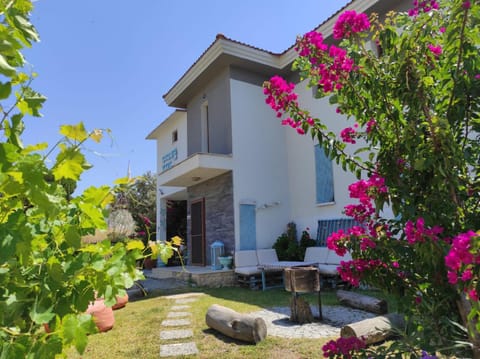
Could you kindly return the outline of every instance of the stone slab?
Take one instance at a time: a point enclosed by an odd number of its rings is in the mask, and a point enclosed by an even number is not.
[[[188,338],[193,336],[193,331],[190,329],[183,329],[181,330],[170,330],[160,331],[160,339],[164,340],[177,339],[181,339]]]
[[[160,348],[160,357],[176,356],[185,355],[194,355],[199,353],[198,349],[195,343],[193,342],[186,342],[188,343],[167,344],[161,345]]]
[[[205,293],[199,292],[188,292],[190,293],[185,293],[170,295],[163,297],[167,299],[172,299],[189,298],[197,297],[205,295]]]
[[[163,320],[161,324],[163,326],[190,326],[191,324],[191,323],[190,319],[173,319],[169,320]]]
[[[174,311],[180,311],[189,309],[192,306],[186,305],[175,305],[171,307],[171,310]]]
[[[175,304],[184,304],[191,303],[197,301],[197,298],[180,298],[175,300]]]
[[[191,313],[187,312],[170,312],[169,314],[168,312],[167,318],[177,318],[186,317],[191,315]]]

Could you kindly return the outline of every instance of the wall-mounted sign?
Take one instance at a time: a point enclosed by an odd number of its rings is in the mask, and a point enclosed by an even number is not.
[[[172,167],[178,157],[178,153],[177,148],[175,148],[173,149],[164,155],[162,157],[162,171],[164,171]]]

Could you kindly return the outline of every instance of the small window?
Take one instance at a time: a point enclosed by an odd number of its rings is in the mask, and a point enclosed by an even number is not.
[[[175,129],[172,133],[172,143],[173,143],[177,142],[178,138],[178,131],[176,130]]]

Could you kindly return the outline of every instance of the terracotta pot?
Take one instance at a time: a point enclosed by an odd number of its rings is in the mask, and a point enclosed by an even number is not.
[[[113,311],[111,307],[107,307],[104,302],[104,299],[98,298],[92,303],[88,306],[86,313],[92,315],[94,319],[95,323],[97,327],[100,332],[105,332],[113,328],[114,322],[115,322],[114,317]]]
[[[112,307],[113,310],[116,310],[125,307],[128,302],[129,298],[128,293],[127,293],[123,296],[116,296],[116,305],[115,303]]]
[[[149,257],[148,257],[144,259],[143,268],[146,269],[151,269],[156,267],[157,261]]]

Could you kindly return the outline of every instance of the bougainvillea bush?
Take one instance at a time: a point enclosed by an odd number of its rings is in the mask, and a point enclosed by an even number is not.
[[[318,118],[301,107],[300,99],[295,92],[295,86],[277,75],[264,84],[266,101],[282,119],[282,124],[293,128],[301,135],[309,133],[322,145],[327,155],[347,170],[354,172],[359,180],[348,188],[353,203],[345,207],[345,214],[357,220],[360,225],[332,234],[328,240],[328,246],[342,256],[348,249],[352,254],[353,260],[342,263],[339,270],[343,279],[356,286],[365,283],[397,295],[407,322],[406,332],[401,341],[391,347],[391,352],[406,352],[419,357],[439,352],[479,357],[480,269],[480,141],[479,97],[480,93],[479,27],[480,7],[477,1],[452,0],[446,1],[415,1],[407,13],[388,13],[381,23],[377,16],[347,11],[340,15],[333,29],[334,43],[326,43],[321,33],[313,31],[298,39],[296,47],[299,55],[293,66],[310,87],[316,88],[317,97],[329,97],[329,103],[351,122],[338,134],[328,129],[326,119]],[[330,344],[324,355],[334,357],[336,352]],[[388,208],[394,213],[386,218],[383,209]]]

